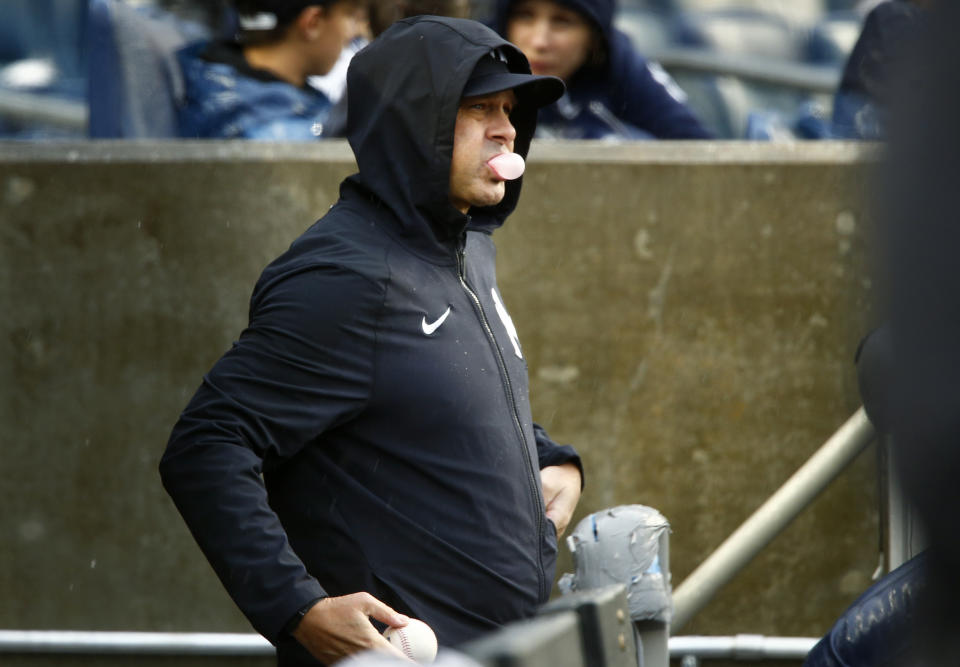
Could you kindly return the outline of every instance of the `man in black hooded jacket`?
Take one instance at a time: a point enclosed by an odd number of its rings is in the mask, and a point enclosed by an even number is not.
[[[556,100],[564,89],[559,79],[532,76],[524,55],[489,29],[471,20],[420,17],[399,21],[353,59],[349,72],[348,136],[360,171],[343,182],[338,203],[265,269],[253,292],[248,328],[207,375],[175,427],[160,466],[164,485],[229,593],[257,630],[277,645],[280,665],[328,663],[364,648],[392,649],[369,620],[401,627],[409,614],[433,626],[441,645],[455,645],[533,612],[549,597],[559,535],[569,521],[583,485],[579,457],[571,447],[556,445],[530,417],[526,361],[495,280],[495,249],[490,235],[516,207],[522,179],[508,181],[486,162],[499,153],[527,154],[538,107]]]

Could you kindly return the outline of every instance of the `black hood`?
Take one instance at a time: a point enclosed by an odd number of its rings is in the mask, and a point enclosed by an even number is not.
[[[507,182],[505,198],[495,206],[471,209],[469,218],[454,207],[449,198],[449,175],[452,158],[454,129],[462,91],[478,60],[497,48],[506,58],[510,72],[531,73],[524,54],[483,24],[471,20],[429,16],[400,20],[352,58],[347,75],[349,95],[347,136],[357,160],[359,173],[347,179],[384,203],[394,214],[402,236],[421,250],[435,256],[438,251],[449,258],[449,246],[467,227],[489,231],[500,226],[517,205],[523,178]],[[523,102],[523,96],[511,119],[516,129],[515,152],[526,157],[536,124],[537,107]]]
[[[576,11],[592,22],[599,31],[602,37],[609,42],[613,33],[615,6],[614,0],[552,0],[558,4]],[[495,7],[495,13],[493,21],[493,27],[502,34],[506,34],[506,25],[512,6],[519,0],[497,0]]]
[[[635,57],[632,43],[625,33],[615,28],[614,20],[615,12],[615,0],[551,0],[557,4],[577,12],[593,26],[601,40],[606,56],[599,64],[586,63],[568,80],[568,86],[602,82],[611,85],[614,89],[624,84],[624,67],[626,62],[632,63]],[[492,22],[493,29],[502,35],[507,36],[507,25],[512,9],[519,0],[496,0]]]

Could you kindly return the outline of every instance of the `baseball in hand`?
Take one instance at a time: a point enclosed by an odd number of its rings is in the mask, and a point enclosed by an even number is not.
[[[416,619],[410,619],[406,626],[398,628],[389,628],[382,634],[405,655],[417,663],[425,664],[433,662],[437,654],[438,646],[436,637],[432,629],[425,623]]]

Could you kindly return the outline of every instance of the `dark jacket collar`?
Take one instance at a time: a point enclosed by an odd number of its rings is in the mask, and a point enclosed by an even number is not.
[[[275,82],[280,82],[290,85],[294,85],[270,71],[254,67],[250,65],[244,56],[242,46],[232,41],[215,41],[209,43],[199,54],[201,59],[210,62],[221,63],[229,65],[235,69],[241,74],[252,79],[268,83]],[[308,88],[305,84],[304,88]]]

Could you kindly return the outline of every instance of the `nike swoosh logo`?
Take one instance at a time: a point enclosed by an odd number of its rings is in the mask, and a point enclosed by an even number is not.
[[[427,323],[426,317],[423,317],[421,327],[422,325],[422,330],[425,335],[432,335],[444,322],[452,310],[450,306],[447,309],[438,319],[431,323]]]

